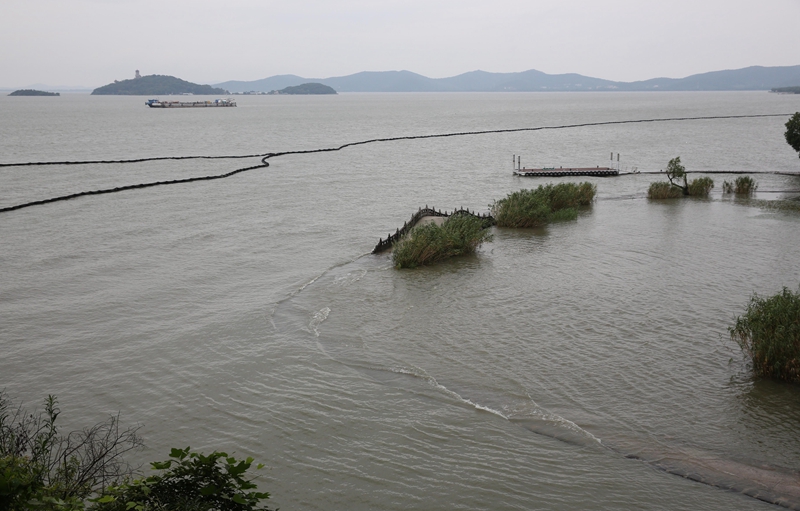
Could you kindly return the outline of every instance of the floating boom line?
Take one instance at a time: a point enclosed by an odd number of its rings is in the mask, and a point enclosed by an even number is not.
[[[45,162],[0,163],[0,168],[7,167],[61,165],[118,164],[171,160],[208,159],[240,159],[262,157],[261,164],[242,168],[223,174],[145,183],[81,192],[0,208],[0,213],[12,211],[34,206],[63,201],[84,196],[106,194],[151,187],[223,179],[247,171],[269,167],[268,159],[280,156],[334,152],[350,147],[374,143],[492,134],[498,134],[561,129],[627,124],[707,120],[738,119],[792,116],[793,112],[779,114],[762,114],[660,118],[595,122],[561,125],[472,131],[380,138],[348,143],[337,147],[244,155],[216,156],[181,156],[112,160],[98,160]]]

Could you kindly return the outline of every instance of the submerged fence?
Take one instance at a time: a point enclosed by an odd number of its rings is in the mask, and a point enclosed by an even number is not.
[[[424,208],[420,208],[414,213],[409,221],[405,222],[402,228],[397,229],[394,234],[389,233],[386,239],[380,238],[378,243],[372,251],[372,254],[377,254],[386,250],[391,249],[393,245],[414,228],[420,220],[426,217],[443,217],[447,218],[456,216],[467,215],[485,220],[484,228],[495,224],[495,219],[488,213],[480,213],[469,211],[469,209],[460,208],[450,213],[443,212],[434,208],[430,208],[426,205]]]
[[[793,112],[786,114],[760,114],[662,118],[606,121],[563,125],[484,130],[369,139],[345,144],[337,147],[243,155],[215,156],[175,156],[112,160],[102,160],[0,163],[0,168],[27,166],[107,164],[134,163],[165,160],[211,159],[239,159],[260,157],[263,163],[234,170],[223,174],[136,184],[111,188],[86,191],[58,196],[0,208],[0,214],[33,206],[68,200],[84,196],[106,194],[158,186],[222,179],[247,171],[269,167],[268,159],[288,155],[298,155],[340,151],[345,148],[375,143],[493,134],[513,133],[625,124],[728,119],[736,119],[792,116]]]

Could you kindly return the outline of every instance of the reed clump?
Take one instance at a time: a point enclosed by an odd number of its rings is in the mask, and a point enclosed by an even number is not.
[[[683,191],[682,189],[667,182],[660,181],[658,182],[652,182],[648,190],[648,199],[671,199],[683,197]]]
[[[420,266],[432,264],[451,257],[473,253],[484,243],[492,241],[492,236],[486,228],[490,225],[487,220],[469,215],[456,215],[449,218],[440,226],[434,223],[416,227],[405,237],[395,244],[393,248],[393,262],[396,268],[414,268]]]
[[[687,191],[687,195],[691,196],[702,197],[706,197],[710,194],[710,190],[714,188],[714,183],[712,179],[708,177],[701,177],[691,181],[688,185]]]
[[[726,181],[723,182],[723,193],[729,194],[734,193],[737,195],[750,195],[757,190],[758,185],[756,181],[749,176],[742,176],[737,178],[733,183]]]
[[[524,189],[510,194],[505,198],[495,202],[489,206],[498,226],[522,228],[543,226],[551,222],[577,219],[578,208],[590,205],[596,194],[596,186],[588,182],[580,183],[566,183],[542,185],[535,189]]]
[[[800,289],[796,294],[784,287],[780,293],[767,298],[763,298],[754,293],[744,315],[736,318],[735,326],[729,328],[731,339],[736,342],[751,361],[755,374],[790,382],[800,382]]]

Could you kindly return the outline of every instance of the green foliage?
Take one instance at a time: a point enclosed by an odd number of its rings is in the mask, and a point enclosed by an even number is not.
[[[20,407],[15,407],[0,390],[0,510],[27,511],[83,511],[89,501],[89,511],[154,511],[158,510],[247,511],[268,508],[259,506],[260,501],[269,498],[269,493],[256,491],[256,485],[245,475],[253,463],[252,457],[240,461],[222,452],[214,452],[208,456],[185,449],[173,449],[169,461],[152,463],[152,468],[161,472],[146,478],[132,480],[133,471],[121,458],[122,454],[142,446],[135,427],[120,431],[118,417],[113,417],[92,427],[62,435],[58,431],[56,420],[60,414],[55,396],[46,398],[44,412],[29,413]]]
[[[0,457],[0,509],[22,509],[42,492],[43,486],[39,473],[38,467],[25,457],[10,455]]]
[[[591,205],[596,193],[596,186],[588,182],[577,183],[566,183],[542,185],[535,189],[524,189],[510,194],[505,198],[495,202],[489,206],[498,225],[502,227],[516,227],[520,228],[541,226],[551,222],[565,220],[574,220],[577,216],[577,211],[579,207]]]
[[[783,291],[769,298],[762,298],[754,293],[744,315],[736,318],[735,326],[729,328],[731,339],[738,343],[742,350],[751,360],[754,372],[758,375],[791,382],[800,382],[800,291],[793,293],[784,286]]]
[[[675,158],[671,159],[667,165],[667,177],[671,184],[674,180],[683,178],[683,182],[686,183],[686,168],[681,163],[681,156],[676,156]]]
[[[683,190],[679,187],[666,182],[661,181],[659,182],[652,182],[648,190],[648,199],[668,199],[679,198],[683,196]]]
[[[154,511],[158,510],[247,511],[269,508],[259,506],[261,501],[269,498],[269,493],[255,491],[256,485],[245,475],[253,463],[253,459],[237,460],[223,452],[213,452],[209,455],[193,452],[188,447],[184,449],[172,449],[169,460],[150,464],[160,473],[108,488],[104,495],[93,500],[95,504],[92,509],[99,511]],[[264,467],[259,464],[256,469]]]
[[[464,214],[451,216],[440,226],[433,223],[413,228],[408,235],[395,244],[393,251],[393,263],[398,268],[413,268],[419,266],[428,265],[452,257],[472,253],[483,243],[492,241],[492,237],[486,229],[487,225],[487,220]]]
[[[687,190],[689,196],[706,197],[709,195],[710,191],[714,186],[714,183],[712,179],[708,177],[701,177],[691,181],[688,186]]]
[[[655,199],[677,198],[681,195],[685,195],[707,197],[710,191],[714,186],[713,180],[708,177],[703,177],[695,179],[690,183],[687,182],[687,173],[684,166],[681,164],[680,157],[675,157],[668,162],[666,173],[669,183],[652,183],[648,190],[648,198]],[[679,184],[682,179],[683,184]]]
[[[148,96],[175,94],[217,95],[228,94],[226,90],[219,88],[214,88],[209,85],[201,85],[189,82],[172,76],[158,75],[150,75],[135,79],[123,80],[106,85],[93,90],[92,95],[150,95]]]
[[[732,193],[739,195],[750,195],[757,189],[758,185],[756,181],[749,176],[743,176],[736,178],[735,182],[731,183],[727,181],[723,181],[723,192],[727,194]]]
[[[785,125],[787,129],[785,133],[785,138],[787,142],[798,154],[800,157],[800,112],[796,112]]]
[[[122,454],[141,447],[141,441],[136,434],[137,428],[120,429],[118,417],[113,416],[91,427],[61,435],[56,422],[60,414],[55,397],[50,396],[45,400],[43,412],[30,413],[20,407],[15,407],[0,390],[0,509],[34,509],[61,510],[82,509],[85,499],[132,472],[130,468],[122,459]]]

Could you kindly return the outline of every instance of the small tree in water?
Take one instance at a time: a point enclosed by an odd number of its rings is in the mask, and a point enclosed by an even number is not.
[[[675,157],[669,161],[666,173],[671,185],[679,188],[683,190],[684,195],[688,195],[688,186],[685,168],[681,163],[680,157]],[[675,182],[680,179],[683,179],[683,186]]]
[[[685,167],[681,164],[680,157],[675,157],[669,161],[666,172],[669,182],[670,187],[680,190],[682,195],[706,197],[714,186],[713,179],[706,177],[701,177],[688,182]],[[651,184],[648,194],[649,198],[675,198],[680,195],[672,192],[665,187],[665,183],[656,182]],[[679,184],[681,179],[684,184]]]

